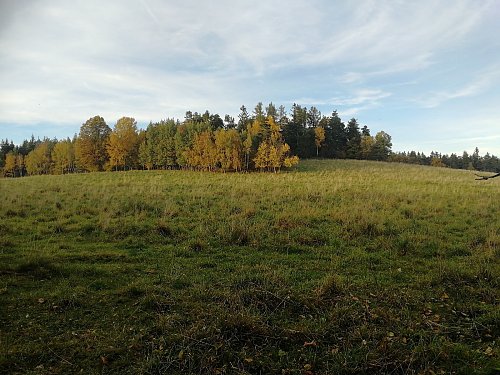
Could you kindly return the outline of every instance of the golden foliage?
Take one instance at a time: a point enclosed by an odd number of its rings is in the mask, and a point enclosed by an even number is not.
[[[290,148],[288,144],[284,142],[281,132],[280,126],[275,122],[273,117],[269,116],[268,118],[269,130],[267,134],[260,144],[253,160],[257,169],[264,170],[271,170],[275,172],[279,171],[283,166],[288,167],[295,165],[298,161],[298,157],[294,156],[290,157]]]
[[[49,144],[48,142],[43,142],[36,146],[34,150],[29,153],[26,157],[25,162],[26,169],[29,175],[38,174],[47,174],[50,172],[51,162]]]
[[[107,125],[103,118],[99,116],[92,117],[81,126],[79,135],[75,145],[75,154],[79,168],[88,170],[89,171],[98,171],[103,170],[108,158],[106,147],[111,130]]]
[[[319,149],[323,144],[325,141],[325,129],[322,127],[315,127],[314,129],[315,139],[315,143],[317,151],[317,155],[319,155]]]
[[[215,144],[218,164],[219,163],[221,168],[225,171],[233,170],[238,171],[242,169],[243,165],[242,157],[243,153],[243,145],[240,137],[237,131],[234,129],[226,130],[220,129],[215,132]]]
[[[195,135],[192,147],[185,151],[185,155],[188,165],[197,169],[212,170],[216,167],[217,159],[217,152],[215,144],[213,137],[213,133],[209,130],[207,130]]]
[[[4,174],[7,175],[7,174],[14,175],[17,164],[16,161],[17,160],[16,156],[13,152],[9,152],[6,156],[4,168]]]
[[[61,141],[55,144],[51,154],[54,170],[53,168],[55,174],[63,174],[73,169],[74,167],[75,159],[74,148],[72,143],[69,139],[64,141]]]
[[[122,117],[117,122],[109,137],[106,147],[109,157],[109,166],[112,168],[117,168],[121,167],[124,168],[133,166],[137,158],[139,143],[139,136],[135,119],[128,117]]]

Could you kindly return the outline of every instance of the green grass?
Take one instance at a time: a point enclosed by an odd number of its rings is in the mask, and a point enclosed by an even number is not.
[[[410,374],[495,374],[500,365],[500,181],[475,181],[471,172],[368,161],[302,161],[295,171],[277,174],[231,174],[178,171],[143,171],[0,179],[0,374],[334,374],[377,373]]]

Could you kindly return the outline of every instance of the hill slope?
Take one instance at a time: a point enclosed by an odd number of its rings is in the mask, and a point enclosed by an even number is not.
[[[178,171],[130,172],[0,179],[0,373],[159,373],[323,374],[334,373],[440,373],[486,373],[499,364],[500,308],[500,181],[476,181],[470,172],[367,161],[303,161],[295,171],[277,174],[224,174]]]

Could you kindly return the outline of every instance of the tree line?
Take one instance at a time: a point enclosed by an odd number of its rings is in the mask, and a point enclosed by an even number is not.
[[[59,174],[110,170],[147,169],[167,169],[180,168],[215,171],[277,171],[297,164],[300,158],[320,157],[325,158],[348,158],[378,160],[388,160],[392,152],[391,136],[382,131],[372,136],[367,126],[360,127],[356,119],[351,119],[346,125],[334,110],[330,116],[324,116],[314,107],[308,108],[294,104],[289,115],[283,105],[277,108],[271,103],[265,107],[259,102],[251,113],[242,105],[237,120],[227,114],[223,120],[218,114],[187,112],[183,121],[168,119],[149,124],[146,129],[138,129],[135,119],[130,117],[119,118],[112,130],[101,116],[94,116],[86,121],[72,139],[26,139],[20,146],[6,140],[0,142],[0,166],[4,176],[14,177],[39,174]]]
[[[395,162],[399,162],[412,164],[427,165],[437,167],[444,167],[456,169],[462,169],[476,171],[500,172],[500,158],[494,155],[487,153],[483,156],[479,155],[479,150],[477,146],[472,154],[470,154],[465,151],[460,155],[453,153],[450,155],[437,152],[431,152],[429,156],[422,153],[413,151],[407,152],[396,152],[391,154],[388,161]]]
[[[135,119],[122,116],[111,129],[102,117],[95,116],[87,120],[74,137],[61,140],[45,138],[41,140],[33,137],[17,146],[7,140],[0,141],[0,161],[1,175],[11,177],[39,174],[60,174],[93,171],[139,169],[175,169],[179,168],[216,171],[248,171],[252,170],[275,171],[295,165],[300,158],[345,158],[397,162],[482,171],[500,172],[500,161],[498,157],[488,154],[480,156],[477,147],[471,156],[466,151],[461,155],[443,155],[434,151],[428,156],[419,152],[392,152],[391,136],[382,130],[373,137],[366,125],[361,127],[354,117],[345,124],[334,110],[330,116],[323,116],[319,110],[313,106],[309,108],[294,104],[288,114],[284,106],[276,107],[271,103],[265,107],[259,102],[250,114],[245,106],[241,106],[237,120],[228,114],[222,119],[218,114],[187,112],[183,121],[168,119],[149,124],[146,129],[138,129]]]

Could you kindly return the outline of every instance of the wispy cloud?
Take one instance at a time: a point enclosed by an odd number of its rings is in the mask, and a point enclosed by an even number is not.
[[[431,92],[422,97],[415,99],[416,103],[425,108],[435,108],[448,101],[456,99],[476,96],[483,93],[492,87],[497,85],[497,84],[500,79],[500,68],[496,68],[496,67],[485,72],[478,74],[474,79],[459,87],[452,90],[434,91]]]
[[[291,104],[290,97],[300,104],[318,106],[323,111],[337,109],[345,116],[363,115],[368,123],[372,111],[379,111],[380,121],[385,123],[389,132],[398,130],[403,122],[400,118],[391,123],[393,107],[405,108],[407,117],[415,117],[412,107],[436,109],[445,102],[489,94],[483,101],[492,107],[499,101],[498,79],[493,70],[474,75],[478,68],[497,63],[500,44],[494,37],[500,11],[496,1],[457,0],[452,4],[427,0],[412,2],[385,0],[333,1],[321,0],[290,0],[285,6],[278,0],[261,2],[221,0],[216,2],[195,0],[128,0],[116,1],[76,0],[70,3],[63,0],[43,0],[24,2],[0,1],[0,133],[7,135],[16,124],[51,122],[78,125],[94,114],[102,114],[110,123],[125,114],[144,122],[170,116],[183,117],[185,110],[211,111],[236,114],[241,104],[252,105],[259,101]],[[444,67],[453,66],[454,72],[448,79],[435,80]],[[491,50],[489,61],[476,46],[486,46]],[[463,58],[449,61],[450,51]],[[496,118],[498,110],[491,109],[491,118]],[[447,122],[452,123],[454,114],[450,114]],[[461,63],[470,55],[468,65]],[[409,97],[417,98],[408,106]]]
[[[341,97],[329,99],[331,103],[335,103],[339,105],[346,106],[358,105],[367,104],[374,105],[379,103],[383,99],[391,96],[391,93],[380,90],[367,89],[355,91],[354,95],[347,97]]]
[[[290,101],[289,104],[296,103],[308,106],[325,106],[337,109],[340,116],[345,118],[355,116],[365,111],[381,106],[384,100],[392,95],[391,93],[382,90],[365,88],[363,89],[356,90],[351,93],[326,99],[320,98],[311,98],[303,97]]]
[[[319,53],[303,55],[301,61],[308,64],[350,63],[368,73],[389,73],[426,68],[432,63],[434,54],[439,54],[442,48],[459,42],[465,34],[477,26],[483,16],[488,10],[492,2],[480,4],[468,1],[456,1],[451,8],[447,3],[433,2],[414,3],[387,1],[366,1],[353,3],[349,11],[350,17],[341,23],[341,27],[333,27],[333,32],[325,34],[316,47]],[[351,71],[344,79],[360,78],[359,73]]]
[[[155,14],[151,9],[146,1],[147,0],[141,0],[141,2],[143,6],[147,13],[156,24],[161,27],[162,25],[160,21]]]

